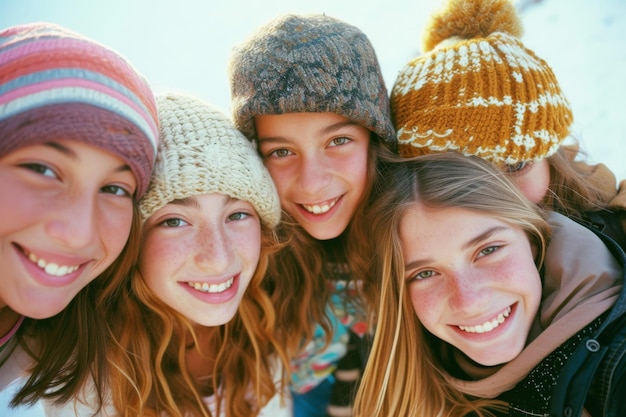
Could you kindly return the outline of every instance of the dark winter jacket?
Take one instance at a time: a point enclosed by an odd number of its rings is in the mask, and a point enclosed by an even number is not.
[[[521,382],[512,390],[501,396],[509,402],[509,416],[516,417],[520,416],[575,417],[588,415],[592,417],[619,417],[626,416],[626,319],[626,289],[622,288],[621,294],[611,310],[587,326],[567,341],[551,354]],[[626,265],[626,256],[618,244],[604,234],[596,231],[622,265]]]

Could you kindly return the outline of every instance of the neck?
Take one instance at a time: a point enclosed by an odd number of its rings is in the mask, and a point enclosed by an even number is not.
[[[22,316],[7,306],[5,306],[0,308],[0,340],[4,336],[11,331],[11,330]]]
[[[213,337],[217,328],[211,328],[204,327],[200,328],[195,328],[198,344],[194,345],[192,340],[188,345],[186,356],[187,367],[191,376],[195,381],[202,395],[207,396],[213,394],[213,383],[215,359],[219,349]]]

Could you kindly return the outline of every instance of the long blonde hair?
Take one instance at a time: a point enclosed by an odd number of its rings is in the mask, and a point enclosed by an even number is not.
[[[197,416],[207,417],[211,415],[203,400],[203,396],[186,366],[186,357],[188,334],[193,338],[193,347],[205,352],[208,346],[198,346],[200,338],[189,321],[155,296],[137,271],[127,282],[127,288],[109,310],[107,320],[112,341],[108,355],[112,401],[120,416],[157,416],[165,413],[168,417]],[[267,268],[268,256],[277,248],[274,232],[262,225],[262,242],[259,263],[234,318],[225,325],[210,329],[210,345],[217,348],[213,375],[207,375],[210,386],[215,394],[219,415],[222,404],[227,417],[247,417],[256,415],[261,407],[287,383],[284,373],[277,387],[274,357],[286,368],[289,361],[281,346],[274,338],[276,316],[269,296],[261,286]]]
[[[528,201],[512,182],[490,164],[478,158],[449,152],[387,162],[374,186],[374,201],[367,215],[371,230],[371,239],[377,243],[373,272],[379,280],[378,290],[379,294],[376,310],[376,331],[371,352],[357,397],[354,416],[371,417],[404,416],[464,416],[473,412],[480,416],[489,415],[490,411],[505,406],[501,401],[469,398],[448,384],[440,370],[445,364],[438,363],[428,336],[413,310],[404,279],[404,262],[399,235],[399,224],[405,212],[417,202],[433,207],[460,207],[488,214],[524,230],[531,243],[537,250],[536,263],[539,268],[542,263],[549,237],[549,229],[544,212]]]

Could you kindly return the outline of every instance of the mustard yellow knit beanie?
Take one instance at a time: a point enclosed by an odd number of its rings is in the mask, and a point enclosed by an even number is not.
[[[423,41],[425,54],[412,60],[400,71],[391,92],[392,115],[397,132],[399,152],[405,157],[450,150],[480,157],[499,165],[538,160],[552,155],[569,133],[573,118],[571,108],[548,64],[525,46],[519,39],[522,33],[521,21],[512,2],[505,0],[449,0],[444,8],[432,16],[426,28]]]

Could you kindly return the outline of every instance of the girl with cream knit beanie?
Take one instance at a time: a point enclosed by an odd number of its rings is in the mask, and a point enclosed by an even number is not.
[[[268,295],[262,286],[269,254],[275,248],[274,229],[280,219],[280,205],[274,184],[252,144],[237,130],[222,112],[200,99],[182,93],[167,93],[157,97],[160,124],[160,139],[155,168],[148,190],[140,204],[143,223],[144,239],[136,273],[109,312],[108,320],[116,340],[109,350],[112,404],[120,415],[129,417],[151,412],[164,412],[169,416],[272,416],[291,415],[287,398],[282,398],[283,370],[287,362],[283,351],[274,339],[275,313]]]

